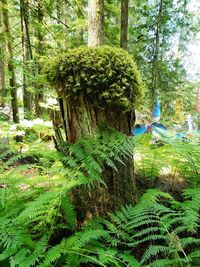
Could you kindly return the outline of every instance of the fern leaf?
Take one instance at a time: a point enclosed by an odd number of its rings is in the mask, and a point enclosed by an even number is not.
[[[148,260],[153,256],[158,255],[160,253],[169,253],[170,251],[169,247],[160,245],[153,245],[151,246],[147,249],[143,255],[141,260],[140,263],[141,264],[142,264]]]

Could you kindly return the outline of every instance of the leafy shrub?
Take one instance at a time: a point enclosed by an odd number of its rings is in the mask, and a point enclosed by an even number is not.
[[[129,54],[122,49],[105,46],[97,48],[82,47],[73,49],[62,55],[57,57],[46,64],[46,68],[45,72],[50,83],[58,89],[58,94],[62,90],[65,95],[73,95],[76,97],[83,92],[86,97],[99,106],[112,105],[120,106],[122,109],[131,110],[139,103],[143,93],[143,86],[139,72],[134,62]]]

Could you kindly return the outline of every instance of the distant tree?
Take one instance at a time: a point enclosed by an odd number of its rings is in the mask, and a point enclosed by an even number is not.
[[[12,48],[13,41],[13,37],[11,33],[10,26],[10,20],[9,16],[8,5],[7,0],[2,0],[3,8],[2,6],[3,12],[3,21],[5,29],[6,39],[7,46],[9,57],[8,61],[9,81],[10,90],[11,98],[11,103],[13,118],[13,120],[15,123],[19,123],[19,113],[18,109],[17,90],[17,84],[16,79],[15,68],[13,52],[13,46]]]
[[[129,0],[121,0],[121,26],[120,43],[120,47],[126,49],[127,49],[128,37],[128,12],[129,4]]]
[[[56,1],[48,0],[43,1],[7,0],[9,7],[10,24],[12,45],[13,61],[18,84],[20,89],[23,88],[23,98],[25,113],[26,117],[26,110],[34,110],[38,117],[41,115],[43,110],[38,103],[45,101],[46,96],[52,93],[48,90],[44,90],[45,85],[42,76],[40,59],[45,56],[57,55],[62,51],[83,45],[96,46],[106,44],[113,46],[119,46],[126,50],[128,44],[128,50],[133,56],[143,75],[147,90],[146,92],[145,105],[152,108],[155,99],[156,91],[159,90],[161,100],[166,99],[162,105],[166,110],[170,110],[170,102],[169,91],[172,96],[182,83],[186,81],[186,74],[181,63],[187,43],[192,34],[196,30],[194,26],[193,19],[188,8],[188,0],[183,1],[169,0],[147,1],[149,0],[136,0],[132,1],[124,0],[111,0],[107,1],[99,0],[79,0],[75,1],[61,0]],[[7,48],[7,36],[2,14],[2,18],[1,23],[4,28],[1,32],[0,53],[0,67],[1,105],[4,98],[8,102],[10,98],[5,98],[6,92],[9,92],[9,80],[11,76],[11,72],[6,70],[9,54],[5,49],[5,40]],[[178,53],[174,54],[176,43],[178,46]],[[1,7],[4,1],[1,1]]]
[[[33,95],[29,90],[30,85],[30,80],[29,76],[34,75],[32,66],[31,68],[33,57],[32,49],[29,30],[29,16],[27,2],[23,1],[25,0],[20,0],[20,11],[21,27],[22,47],[23,68],[23,99],[25,118],[27,110],[30,113],[32,110],[32,105]]]
[[[0,106],[3,107],[4,107],[6,103],[5,102],[6,91],[5,74],[5,39],[3,29],[2,13],[1,11],[3,10],[0,10],[0,41],[1,39],[0,46]]]
[[[38,1],[37,3],[36,1],[37,7],[37,47],[36,51],[37,55],[37,72],[38,78],[35,95],[35,112],[37,116],[38,116],[42,115],[43,111],[42,106],[41,108],[40,103],[44,101],[43,85],[41,84],[40,77],[42,68],[40,63],[39,61],[42,55],[43,57],[44,53],[44,36],[43,32],[44,14],[44,7],[42,4],[42,2]]]
[[[104,0],[89,0],[88,5],[88,46],[99,46],[103,44],[104,40]]]
[[[193,17],[188,8],[188,1],[162,0],[154,1],[143,0],[139,1],[130,2],[129,15],[129,50],[133,55],[139,67],[143,74],[143,78],[148,89],[146,96],[146,106],[149,106],[151,111],[155,100],[156,94],[159,90],[160,97],[163,103],[164,109],[168,110],[170,107],[169,91],[172,94],[179,87],[182,82],[186,81],[186,73],[183,66],[181,56],[185,53],[186,45],[196,30]],[[178,48],[178,53],[176,53],[176,45]]]
[[[157,83],[157,77],[158,65],[160,42],[160,34],[162,25],[163,7],[163,0],[160,0],[159,5],[159,9],[158,14],[156,20],[155,40],[154,48],[153,50],[152,69],[152,74],[151,93],[151,108],[153,109],[154,104],[156,97],[157,92],[158,94]]]

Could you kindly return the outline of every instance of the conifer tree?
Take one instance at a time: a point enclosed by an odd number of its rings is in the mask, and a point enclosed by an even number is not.
[[[3,10],[0,10],[0,41],[1,39],[0,46],[0,106],[3,107],[6,105],[4,97],[6,96],[6,92],[5,75],[5,56],[4,58],[5,52],[5,40],[3,30],[2,12],[1,11]]]
[[[2,0],[3,8],[3,21],[5,29],[6,38],[7,46],[9,57],[8,64],[9,78],[9,82],[11,98],[11,104],[12,110],[13,120],[15,123],[19,123],[19,113],[18,109],[17,90],[17,86],[15,68],[13,52],[13,46],[12,48],[13,43],[12,36],[10,28],[10,20],[9,16],[8,5],[7,0]]]
[[[104,0],[89,0],[88,3],[88,46],[99,46],[103,44],[104,40]]]

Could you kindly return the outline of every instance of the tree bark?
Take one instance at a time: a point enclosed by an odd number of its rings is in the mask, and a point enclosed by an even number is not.
[[[121,23],[120,40],[120,47],[127,51],[128,48],[128,16],[129,0],[121,0]],[[135,120],[135,110],[131,111],[129,117],[132,118],[134,117],[134,122]],[[131,125],[129,125],[129,134],[131,134],[131,129],[132,131]]]
[[[104,0],[89,0],[88,5],[88,46],[94,47],[102,45],[104,42]]]
[[[41,71],[41,66],[39,62],[40,57],[44,55],[44,38],[42,29],[43,21],[44,16],[41,4],[42,3],[38,2],[38,23],[39,25],[37,34],[38,42],[37,50],[38,58],[38,63],[37,61],[38,69],[38,76],[40,79]],[[40,103],[44,101],[44,97],[43,88],[39,80],[37,86],[37,91],[35,95],[35,112],[37,116],[38,116],[42,115],[43,111],[43,109],[40,105]]]
[[[5,46],[5,42],[2,32],[0,35],[0,41],[1,39],[0,46],[0,91],[1,89],[0,98],[0,105],[1,107],[5,107],[5,102],[4,98],[6,97],[6,91],[5,74],[5,67],[4,56]],[[2,15],[0,12],[0,29],[1,29],[3,25],[2,24]],[[1,13],[1,9],[0,11]]]
[[[5,76],[4,61],[2,57],[3,53],[2,51],[3,51],[1,47],[0,48],[0,91],[1,89],[0,105],[1,107],[5,107],[5,102],[4,98],[6,97],[6,89],[5,80]]]
[[[60,104],[62,116],[64,123],[64,128],[66,135],[66,140],[71,143],[75,143],[79,139],[82,137],[95,135],[98,129],[99,125],[106,124],[110,128],[116,129],[118,131],[128,134],[129,132],[129,128],[134,126],[135,119],[134,117],[134,113],[127,112],[125,113],[120,110],[121,109],[110,107],[106,107],[103,109],[93,107],[95,106],[83,96],[85,95],[81,95],[75,99],[72,97],[67,97],[62,93],[58,91],[60,101],[61,99]],[[63,87],[62,91],[65,91]]]
[[[83,221],[90,216],[105,215],[107,211],[119,209],[122,205],[135,203],[137,199],[137,195],[136,184],[134,175],[133,158],[129,159],[124,159],[124,164],[117,164],[118,172],[106,166],[102,175],[107,187],[96,183],[95,187],[90,191],[84,186],[73,191],[72,197],[78,216],[78,220]],[[124,113],[118,108],[114,107],[96,108],[93,103],[82,94],[75,98],[71,97],[66,97],[64,88],[60,88],[57,92],[60,100],[61,112],[67,142],[75,143],[77,141],[82,137],[90,136],[94,136],[97,132],[100,125],[104,125],[126,134],[129,132],[130,123],[132,128],[134,124],[134,113],[132,113],[132,117],[130,118],[130,113]]]
[[[6,35],[7,39],[7,44],[9,56],[8,65],[8,70],[10,74],[9,83],[10,87],[11,99],[11,103],[13,118],[13,122],[18,123],[19,123],[19,113],[18,109],[17,92],[17,85],[15,73],[15,68],[13,56],[13,52],[12,43],[13,41],[11,36],[10,27],[9,15],[7,7],[7,0],[2,0],[3,8],[3,19],[5,30]]]
[[[32,52],[30,38],[29,34],[29,30],[28,11],[25,3],[24,0],[20,0],[20,11],[21,25],[22,45],[23,66],[23,95],[24,113],[26,118],[26,113],[29,112],[29,114],[32,110],[32,95],[33,94],[28,91],[28,86],[30,85],[28,81],[28,76],[32,74],[32,71],[30,67],[30,62],[32,59]]]
[[[127,50],[128,40],[128,14],[129,0],[121,0],[121,26],[120,43],[120,47],[126,50]]]
[[[160,39],[160,34],[162,23],[163,5],[163,0],[160,0],[159,6],[159,10],[158,12],[156,29],[155,38],[155,45],[153,57],[152,64],[152,74],[151,91],[151,108],[153,111],[154,103],[156,98],[157,90],[157,78],[158,60],[159,53]]]

